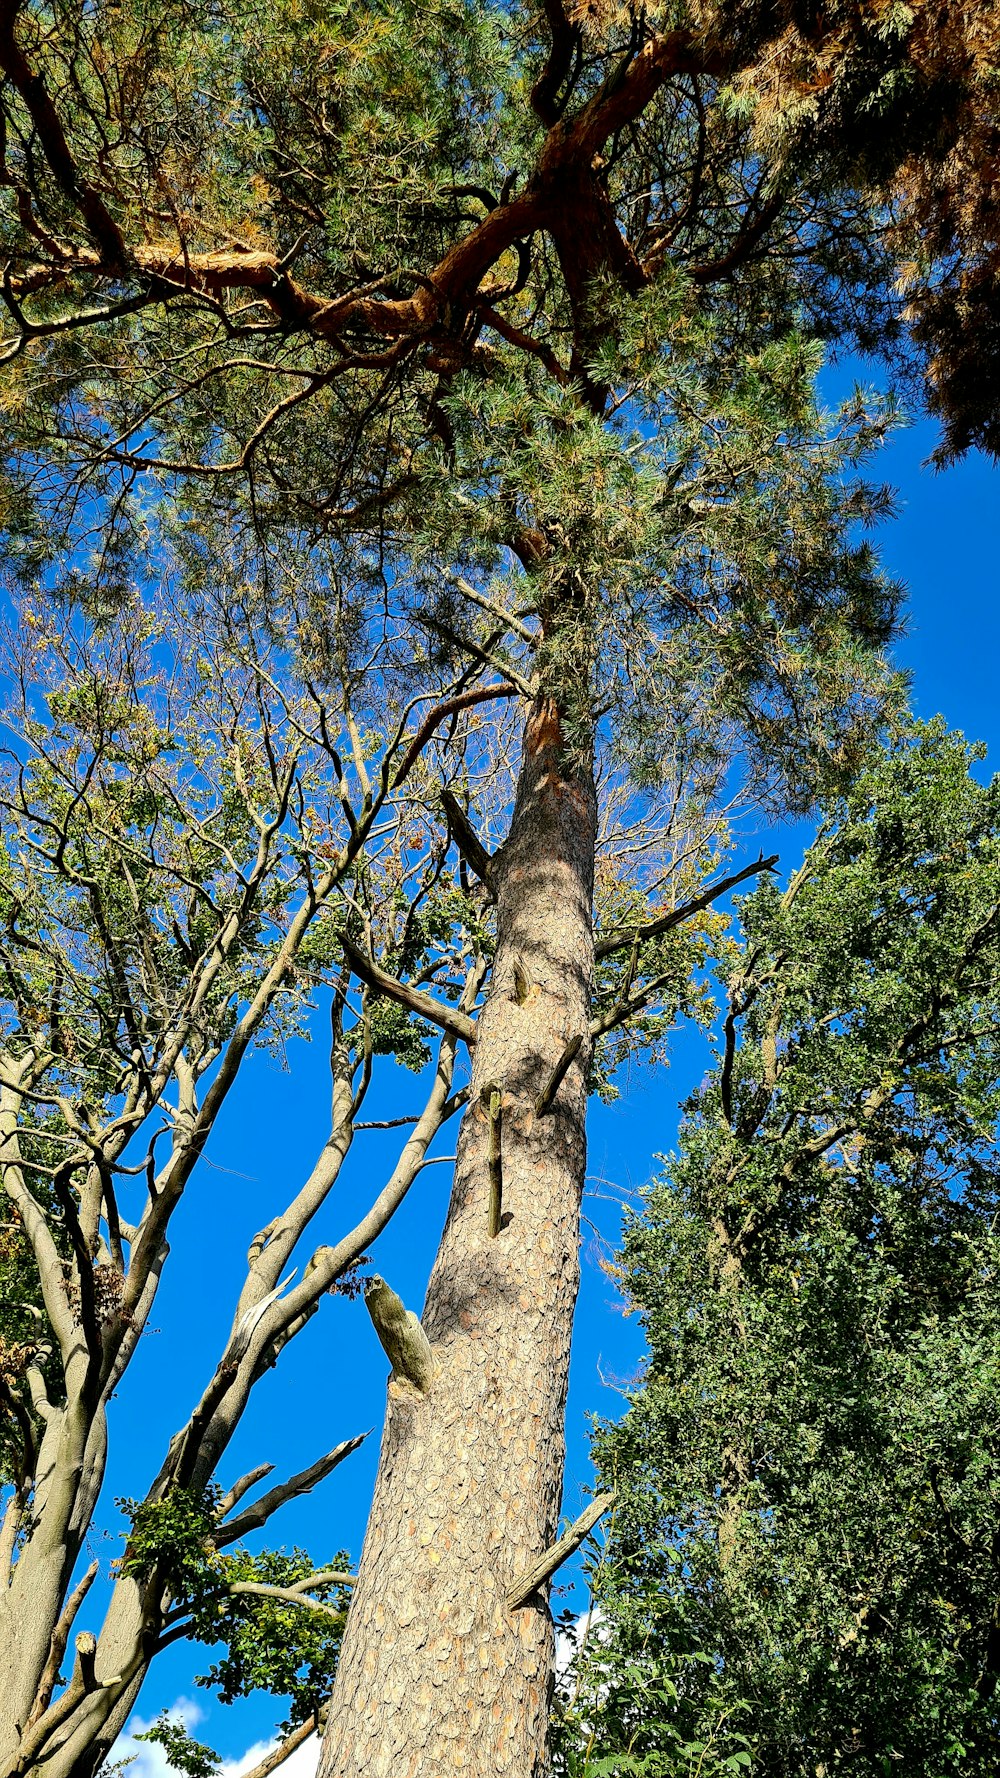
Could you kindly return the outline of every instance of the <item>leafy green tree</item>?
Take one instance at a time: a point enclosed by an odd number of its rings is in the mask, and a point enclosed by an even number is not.
[[[596,1445],[603,1479],[617,1488],[613,1532],[598,1584],[600,1616],[563,1722],[567,1773],[676,1773],[744,1760],[760,1775],[986,1774],[995,1770],[1000,1736],[997,1501],[1000,1494],[1000,1292],[998,1120],[1000,1116],[1000,779],[984,787],[971,772],[982,753],[936,724],[914,730],[903,749],[865,772],[837,805],[784,891],[768,882],[741,905],[742,938],[729,948],[717,1065],[688,1105],[679,1150],[628,1226],[619,1275],[649,1337],[649,1364],[621,1425],[602,1428]],[[633,1676],[650,1660],[670,1690],[661,1721],[647,1712]]]

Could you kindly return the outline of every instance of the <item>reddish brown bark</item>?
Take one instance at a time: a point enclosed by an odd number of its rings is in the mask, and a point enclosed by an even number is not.
[[[339,340],[346,330],[365,332],[374,341],[404,342],[431,338],[448,317],[491,302],[498,292],[482,281],[510,247],[538,231],[556,229],[562,237],[561,258],[576,282],[586,281],[596,264],[612,269],[629,287],[641,283],[644,275],[618,226],[595,159],[612,134],[640,115],[667,80],[680,73],[720,71],[724,61],[686,28],[659,35],[641,48],[628,68],[594,95],[570,122],[554,122],[544,139],[535,168],[520,194],[497,206],[449,248],[408,297],[385,300],[377,283],[332,297],[300,287],[276,252],[228,248],[205,252],[180,241],[125,240],[109,208],[80,174],[64,124],[39,72],[30,65],[15,36],[16,5],[0,4],[0,66],[27,106],[48,166],[64,194],[75,204],[91,244],[60,245],[58,263],[16,268],[10,289],[22,298],[69,277],[119,278],[128,271],[149,282],[146,301],[160,301],[185,291],[217,296],[228,290],[254,289],[287,325],[322,338]],[[588,245],[580,260],[568,248],[574,237]],[[344,363],[369,362],[364,352],[348,350]],[[391,362],[390,354],[369,361]]]
[[[505,1591],[555,1536],[563,1473],[565,1396],[578,1271],[579,1208],[585,1170],[586,1038],[547,1115],[537,1117],[535,1103],[568,1041],[588,1031],[593,969],[592,902],[596,801],[589,767],[566,763],[556,708],[540,700],[527,724],[522,772],[509,837],[495,860],[499,943],[491,995],[481,1015],[474,1057],[472,1101],[461,1134],[451,1202],[422,1317],[438,1370],[426,1395],[392,1379],[376,1492],[331,1707],[321,1770],[324,1778],[442,1778],[453,1773],[539,1778],[546,1768],[547,1695],[552,1674],[553,1634],[546,1600],[539,1595],[512,1612]],[[489,1088],[502,1087],[502,1224],[496,1239],[489,1236]]]

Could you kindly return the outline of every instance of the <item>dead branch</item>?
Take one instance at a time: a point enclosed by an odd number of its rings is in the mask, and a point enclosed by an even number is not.
[[[243,1512],[239,1517],[218,1526],[212,1534],[212,1541],[219,1549],[262,1527],[278,1509],[292,1499],[308,1493],[331,1473],[346,1458],[360,1447],[369,1434],[365,1433],[343,1442],[305,1469],[270,1490]]]
[[[601,1517],[613,1503],[615,1496],[611,1491],[599,1494],[560,1538],[517,1578],[508,1591],[507,1598],[509,1607],[513,1610],[525,1604],[532,1595],[541,1588],[582,1543]]]

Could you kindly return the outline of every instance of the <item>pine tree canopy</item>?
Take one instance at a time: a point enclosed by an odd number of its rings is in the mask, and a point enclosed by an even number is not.
[[[649,291],[684,292],[694,312],[710,309],[756,350],[796,325],[872,348],[923,358],[947,456],[976,442],[995,449],[998,368],[995,24],[986,5],[764,6],[740,3],[638,10],[613,5],[409,5],[166,3],[106,0],[85,6],[5,5],[0,25],[6,420],[22,472],[8,492],[6,522],[17,531],[24,493],[56,474],[90,510],[99,493],[120,520],[127,494],[151,474],[203,480],[206,498],[234,479],[249,489],[260,528],[279,510],[307,527],[381,535],[386,516],[422,507],[454,444],[451,405],[469,383],[504,388],[513,374],[552,401],[566,388],[598,409],[625,397],[630,368],[621,307],[636,308],[661,339],[666,325]]]

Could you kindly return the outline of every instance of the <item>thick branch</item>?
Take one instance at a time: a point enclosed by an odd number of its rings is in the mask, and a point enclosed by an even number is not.
[[[448,820],[450,830],[460,852],[470,867],[494,898],[495,892],[492,871],[493,859],[479,839],[466,811],[459,802],[451,788],[445,785],[440,794],[440,799]]]
[[[51,102],[14,42],[10,10],[0,57],[32,112],[55,177],[77,205],[99,250],[68,250],[55,273],[50,265],[33,267],[10,281],[14,294],[22,296],[71,275],[119,276],[125,263],[163,286],[165,295],[197,292],[213,298],[228,290],[255,290],[284,324],[324,338],[342,339],[346,331],[395,340],[427,338],[450,312],[473,304],[486,274],[510,248],[540,230],[570,222],[579,241],[587,239],[601,192],[592,163],[610,137],[640,116],[660,88],[677,73],[721,73],[726,59],[683,28],[650,39],[624,70],[619,69],[568,124],[560,119],[548,131],[536,164],[518,196],[497,205],[437,262],[409,297],[384,299],[381,280],[330,299],[304,289],[291,278],[286,262],[274,252],[233,248],[208,253],[138,244],[123,249],[120,233],[98,198],[82,182]],[[551,82],[566,73],[566,29],[553,5],[553,55],[541,80],[541,107],[552,117]],[[629,255],[615,226],[604,244],[617,261]],[[566,192],[575,192],[579,214],[566,218]],[[754,240],[762,224],[759,214],[753,222]],[[740,253],[752,244],[744,233]]]
[[[531,89],[530,100],[536,115],[547,128],[557,122],[560,112],[557,102],[559,92],[570,75],[574,53],[580,35],[579,28],[569,22],[560,0],[544,0],[544,10],[550,33],[550,48],[543,68]]]
[[[99,1562],[95,1559],[71,1593],[52,1634],[49,1657],[40,1681],[35,1704],[29,1716],[27,1726],[31,1727],[42,1716],[49,1705],[66,1649],[70,1630],[80,1608],[98,1572]]]
[[[412,738],[402,759],[393,782],[393,787],[398,788],[405,780],[424,747],[437,727],[451,716],[478,703],[498,698],[507,698],[518,695],[518,687],[510,684],[475,688],[443,701],[434,707],[426,714]]]
[[[377,1274],[367,1284],[364,1294],[365,1304],[382,1347],[391,1363],[394,1377],[402,1377],[422,1394],[427,1392],[436,1374],[436,1368],[429,1340],[416,1314],[406,1309],[400,1298]]]
[[[560,1087],[570,1067],[577,1056],[584,1041],[583,1034],[577,1034],[565,1047],[535,1104],[535,1116],[539,1118],[546,1115],[550,1110]]]
[[[344,955],[357,976],[370,987],[444,1030],[460,1038],[471,1048],[476,1037],[476,1022],[466,1014],[453,1006],[440,1002],[383,971],[374,961],[345,935],[341,940]]]
[[[0,65],[20,95],[36,129],[46,159],[59,187],[78,210],[103,258],[107,272],[121,271],[125,265],[126,251],[121,232],[98,195],[80,176],[56,110],[40,76],[34,73],[16,41],[14,27],[19,7],[8,0],[0,9]]]
[[[243,1778],[267,1778],[313,1735],[317,1734],[322,1721],[322,1716],[318,1719],[309,1719],[300,1725],[245,1774]]]

